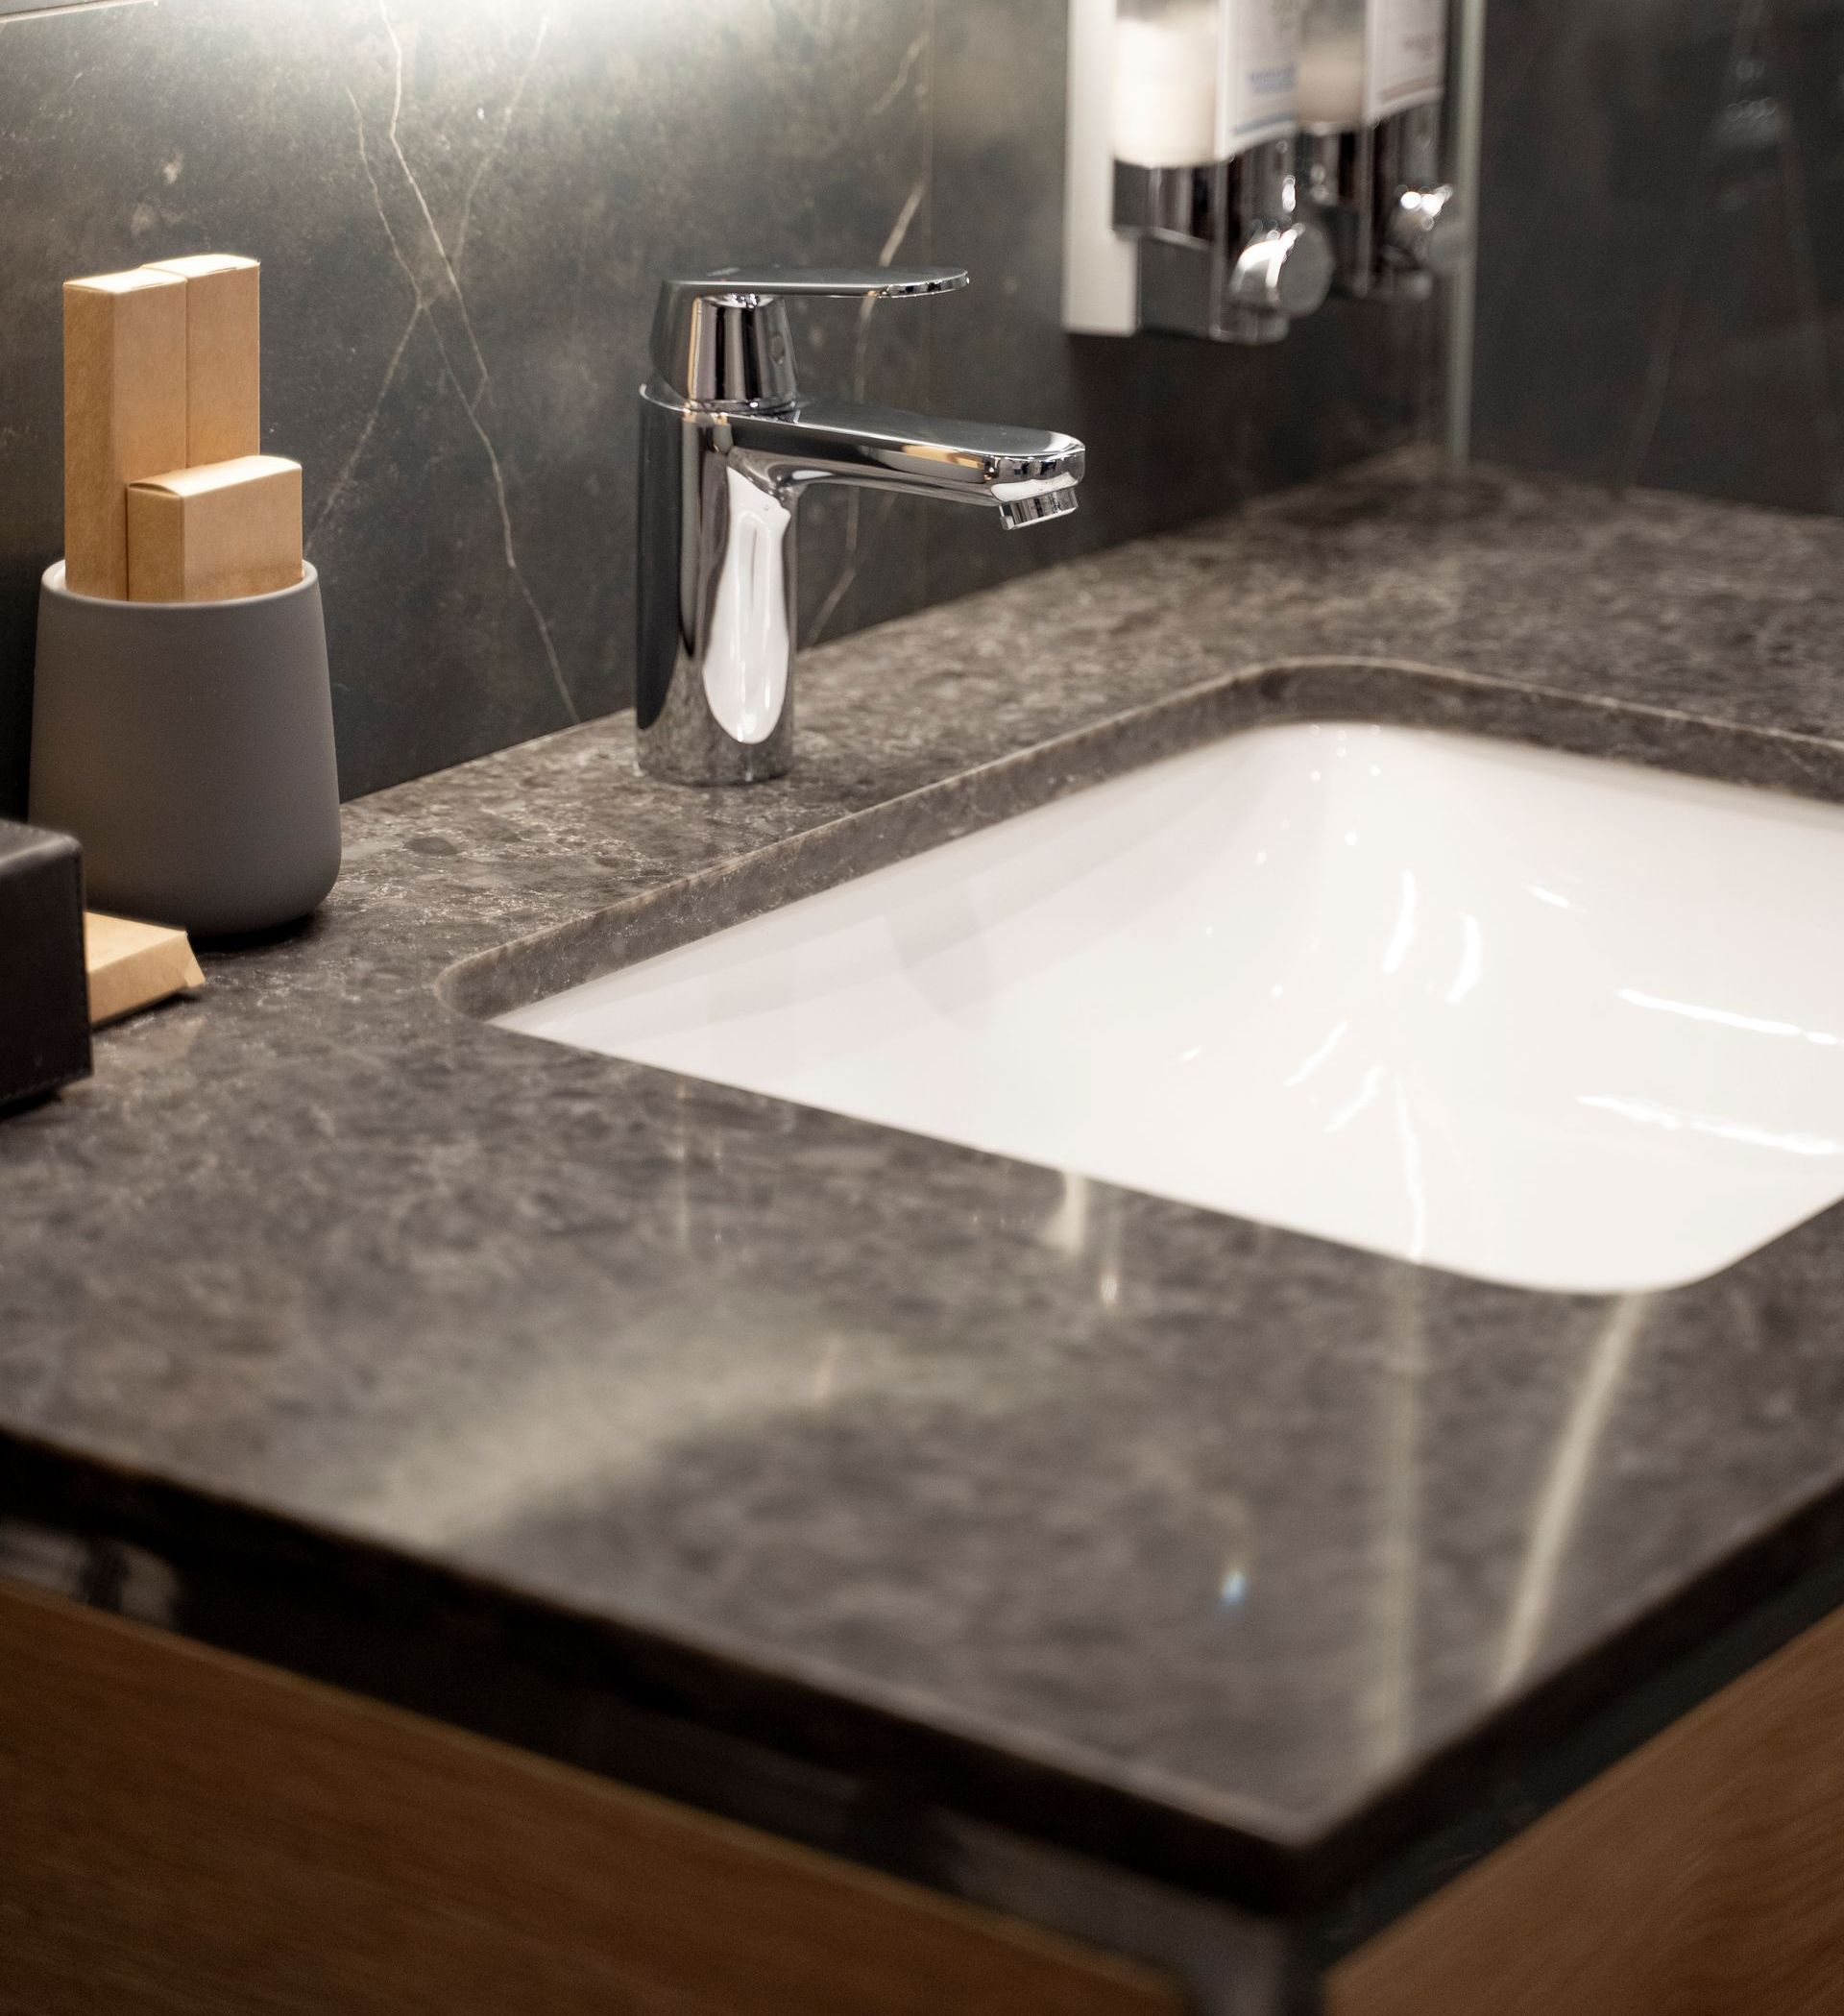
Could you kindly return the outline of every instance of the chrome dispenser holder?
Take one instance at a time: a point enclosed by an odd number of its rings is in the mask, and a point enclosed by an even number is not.
[[[1322,220],[1333,248],[1337,290],[1366,300],[1426,300],[1437,279],[1451,278],[1466,261],[1471,233],[1452,184],[1440,177],[1441,108],[1426,103],[1357,131],[1302,134],[1299,144],[1299,174],[1306,205]]]
[[[1138,318],[1140,327],[1253,346],[1282,339],[1293,320],[1315,311],[1329,292],[1333,270],[1333,249],[1321,225],[1298,209],[1293,144],[1284,139],[1263,142],[1231,159],[1191,169],[1151,169],[1114,162],[1114,229],[1138,240]]]
[[[1065,326],[1074,330],[1125,334],[1151,328],[1233,344],[1271,344],[1322,303],[1332,282],[1333,253],[1322,225],[1300,203],[1291,114],[1293,0],[1070,0],[1070,110],[1065,256]],[[1142,122],[1142,145],[1121,142],[1121,94],[1133,88],[1132,54],[1116,36],[1175,20],[1201,59],[1154,80],[1187,99],[1171,124]],[[1245,131],[1250,137],[1237,149],[1228,142]],[[1182,89],[1201,79],[1201,95]]]

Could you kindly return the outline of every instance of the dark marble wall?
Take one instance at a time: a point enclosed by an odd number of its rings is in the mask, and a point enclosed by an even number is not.
[[[1819,511],[1844,512],[1844,0],[1488,0],[1474,446],[1485,457],[1560,469],[1618,483],[1643,483]]]
[[[974,269],[975,289],[941,303],[814,306],[800,317],[805,376],[816,387],[1077,431],[1095,449],[1083,511],[1043,530],[1007,536],[990,515],[832,494],[803,505],[803,632],[825,638],[1093,547],[1182,520],[1427,429],[1437,403],[1431,320],[1336,307],[1274,352],[1217,351],[1168,339],[1070,340],[1058,328],[1065,0],[163,0],[159,7],[0,24],[0,808],[17,802],[23,778],[35,580],[60,545],[60,280],[207,246],[265,260],[267,446],[304,461],[309,551],[326,580],[344,788],[353,795],[628,702],[633,402],[657,280],[667,269],[751,257],[791,261],[959,260]]]

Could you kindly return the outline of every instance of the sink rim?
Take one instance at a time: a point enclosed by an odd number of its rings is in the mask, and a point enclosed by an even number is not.
[[[446,966],[432,982],[437,1001],[463,1019],[494,1027],[497,1017],[988,826],[1174,755],[1276,723],[1362,721],[1475,737],[1844,806],[1844,742],[1397,659],[1339,657],[1282,658],[1222,675],[887,798],[869,795],[861,807],[576,917],[464,956]],[[787,790],[789,781],[716,789]],[[682,786],[689,810],[698,808],[703,789]],[[495,1030],[497,1034],[531,1042],[521,1031]]]
[[[646,1071],[840,1125],[910,1134],[939,1149],[1041,1170],[1050,1162],[1009,1144],[993,1147],[886,1118],[503,1025],[497,1020],[594,983],[1153,765],[1277,727],[1369,725],[1532,749],[1836,807],[1844,805],[1844,749],[1783,731],[1735,728],[1687,716],[1385,660],[1292,659],[1207,682],[797,832],[563,924],[455,961],[437,978],[437,995],[450,1010],[515,1039],[572,1050],[619,1071]],[[1351,1231],[1264,1218],[1245,1202],[1207,1202],[1124,1176],[1088,1173],[1101,1186],[1275,1231],[1528,1294],[1613,1299],[1620,1288],[1475,1272],[1449,1258],[1404,1255]],[[1657,1282],[1649,1292],[1667,1292],[1723,1275],[1832,1209],[1833,1199],[1704,1271]]]
[[[1716,1276],[1844,1200],[1838,1068],[1809,1046],[1835,1045],[1828,961],[1813,949],[1844,855],[1839,807],[1439,728],[1312,719],[1265,722],[940,843],[511,1011],[501,1026],[570,1049],[1055,1176],[1082,1201],[1108,1190],[1518,1292],[1595,1299],[1661,1295]],[[1711,1008],[1635,1017],[1628,1005],[1669,1009],[1657,991]],[[1763,1048],[1752,1031],[1795,1033],[1821,1032]]]

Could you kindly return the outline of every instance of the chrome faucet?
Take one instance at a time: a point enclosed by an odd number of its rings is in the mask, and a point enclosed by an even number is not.
[[[785,301],[792,295],[891,299],[945,293],[968,282],[961,269],[729,269],[664,283],[652,335],[652,374],[643,388],[639,509],[637,717],[639,766],[647,773],[692,785],[753,782],[785,774],[792,752],[796,503],[811,484],[861,484],[994,507],[1008,529],[1073,512],[1085,459],[1082,444],[1064,434],[946,420],[799,393]]]

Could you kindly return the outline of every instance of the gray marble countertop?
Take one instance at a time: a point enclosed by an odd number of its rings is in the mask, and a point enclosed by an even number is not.
[[[995,590],[815,651],[801,666],[798,774],[771,787],[695,794],[637,778],[626,717],[509,750],[349,807],[345,878],[311,929],[211,959],[206,994],[104,1033],[93,1081],[0,1126],[0,1471],[223,1518],[289,1556],[288,1587],[413,1564],[487,1610],[606,1630],[606,1686],[773,1751],[845,1771],[925,1772],[944,1802],[1184,1878],[1254,1894],[1455,1817],[1467,1794],[1450,1762],[1576,1675],[1581,1701],[1629,1684],[1672,1616],[1683,1644],[1741,1605],[1750,1563],[1790,1576],[1829,1542],[1844,1482],[1844,1213],[1834,1209],[1709,1282],[1618,1304],[1492,1287],[1098,1185],[1074,1239],[1058,1175],[526,1039],[476,1016],[1169,747],[1276,714],[1439,721],[1844,797],[1844,524],[1489,473],[1448,481],[1410,455]],[[1541,1512],[1610,1326],[1638,1323],[1561,1533]]]

